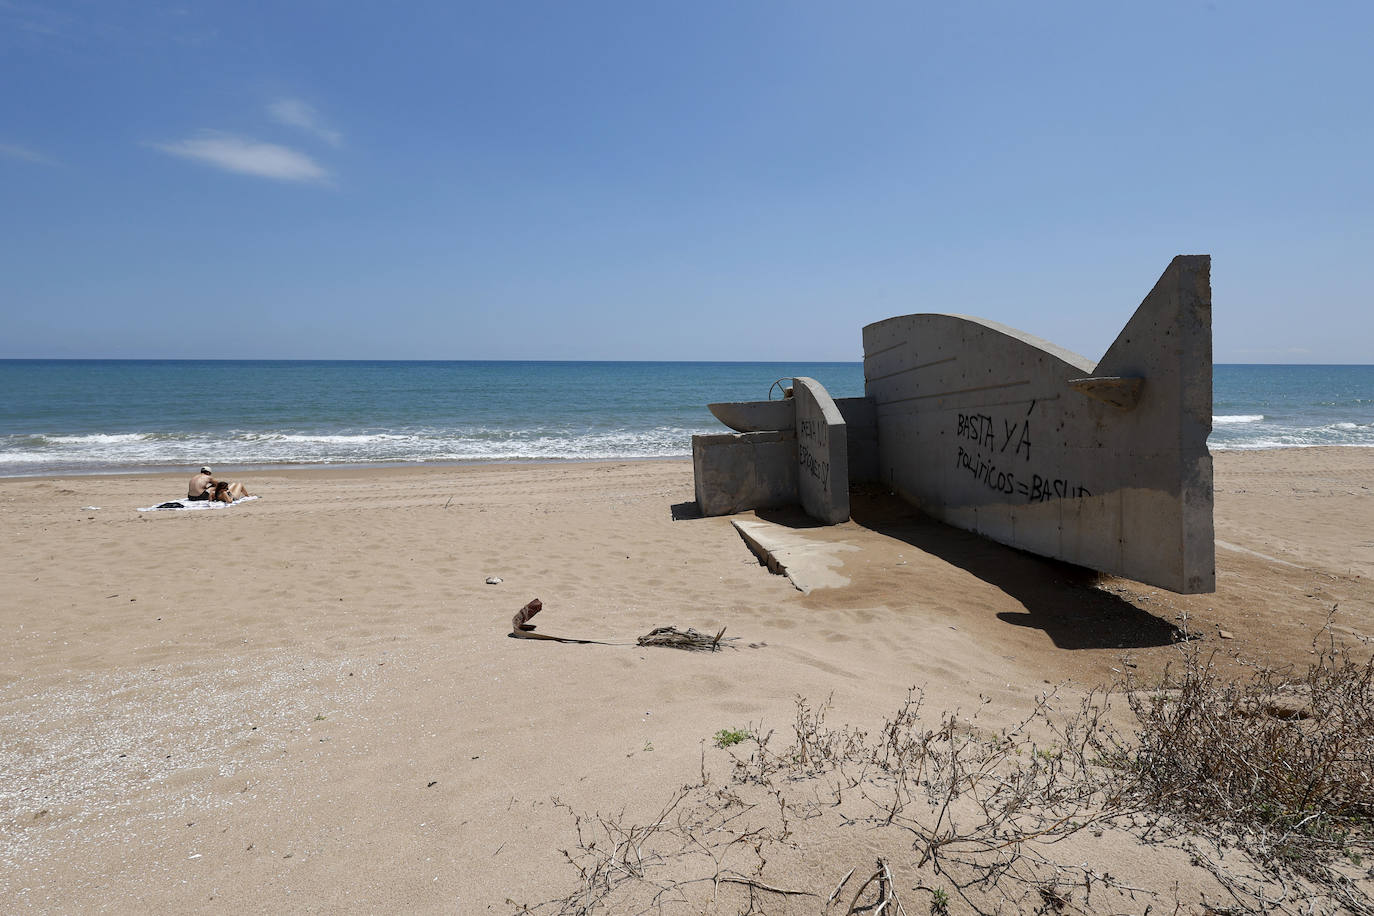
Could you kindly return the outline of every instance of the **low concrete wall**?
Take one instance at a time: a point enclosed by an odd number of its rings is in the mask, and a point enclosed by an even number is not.
[[[835,403],[821,384],[812,378],[798,377],[794,379],[793,397],[796,407],[796,431],[798,474],[798,490],[803,510],[813,518],[828,524],[835,524],[849,520],[849,479],[846,425]]]
[[[1212,471],[1206,440],[1211,428],[1212,390],[1210,257],[1182,256],[1175,258],[1098,365],[1045,341],[996,323],[955,315],[909,315],[864,327],[865,390],[877,409],[878,478],[931,516],[1013,546],[1186,594],[1215,590]]]
[[[797,439],[792,431],[759,432],[693,436],[692,442],[696,498],[700,512],[707,516],[725,515],[756,508],[772,508],[794,505],[798,502]]]

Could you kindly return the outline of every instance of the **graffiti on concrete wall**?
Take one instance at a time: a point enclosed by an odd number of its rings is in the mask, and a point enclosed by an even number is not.
[[[1032,400],[1024,415],[1019,417],[993,416],[986,413],[957,413],[955,429],[957,441],[956,467],[968,473],[992,492],[1014,497],[1018,496],[1031,503],[1068,498],[1082,498],[1092,495],[1088,488],[1067,478],[1045,475],[1031,469],[1032,455],[1031,421],[1037,401]]]
[[[799,466],[802,472],[808,474],[819,483],[823,491],[828,493],[830,489],[831,466],[828,457],[828,425],[820,418],[799,418],[797,422]]]

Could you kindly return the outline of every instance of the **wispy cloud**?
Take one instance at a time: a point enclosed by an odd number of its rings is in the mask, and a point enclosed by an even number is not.
[[[140,47],[161,47],[168,41],[186,45],[196,45],[215,35],[215,21],[208,10],[204,16],[183,6],[146,3],[142,4],[55,3],[50,0],[0,0],[0,47],[19,43],[32,44],[36,42],[67,47],[97,43],[131,44]],[[70,10],[57,9],[66,5]]]
[[[0,20],[6,21],[18,31],[48,37],[58,36],[66,32],[74,20],[71,15],[47,8],[40,3],[18,2],[11,0],[0,0]]]
[[[282,124],[303,130],[335,147],[342,145],[342,134],[328,124],[314,107],[299,99],[284,98],[272,103],[268,107],[268,113],[273,119]]]
[[[201,162],[228,171],[285,181],[302,182],[325,182],[330,174],[306,154],[286,147],[213,131],[203,131],[196,137],[172,143],[152,144],[155,148],[173,155]]]
[[[52,159],[37,151],[19,145],[4,143],[0,143],[0,157],[47,165],[55,164]]]

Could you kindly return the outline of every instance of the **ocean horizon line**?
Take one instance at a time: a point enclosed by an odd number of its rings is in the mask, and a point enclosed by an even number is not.
[[[738,359],[575,359],[553,358],[508,359],[457,358],[449,359],[412,358],[219,357],[0,357],[0,363],[143,363],[302,364],[478,364],[655,365],[813,365],[861,365],[863,359],[835,360],[802,358],[781,360],[777,359],[752,360]],[[1374,367],[1374,363],[1308,362],[1215,362],[1211,365],[1219,367],[1301,368],[1305,367],[1346,368]]]
[[[864,396],[864,368],[861,362],[614,361],[610,360],[152,360],[67,358],[0,361],[0,476],[226,464],[241,466],[414,464],[664,458],[690,455],[692,436],[726,431],[706,405],[717,402],[772,400],[793,376],[815,377],[837,398]],[[1217,450],[1327,445],[1374,445],[1374,365],[1215,364],[1210,445]]]
[[[240,358],[140,357],[0,357],[0,363],[146,363],[297,364],[303,363],[324,364],[494,364],[637,365],[781,365],[860,365],[863,359],[845,360],[792,359],[784,360],[702,360],[610,359],[456,359],[322,358],[246,357]]]

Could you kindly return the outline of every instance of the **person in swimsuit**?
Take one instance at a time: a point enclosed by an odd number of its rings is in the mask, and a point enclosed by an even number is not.
[[[209,499],[226,503],[230,503],[250,495],[244,485],[238,482],[217,481],[210,492]]]
[[[200,501],[211,499],[217,482],[213,477],[211,468],[207,466],[202,466],[197,474],[191,478],[188,487],[188,500]]]

